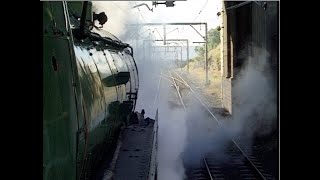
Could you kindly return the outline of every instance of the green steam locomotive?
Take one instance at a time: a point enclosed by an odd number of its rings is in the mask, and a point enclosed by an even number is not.
[[[104,13],[96,14],[92,12],[92,2],[48,2],[43,2],[43,27],[42,31],[43,37],[43,179],[47,180],[58,179],[64,180],[83,179],[92,179],[95,173],[94,171],[108,155],[112,154],[112,148],[117,139],[120,128],[127,123],[129,114],[134,110],[137,98],[139,83],[138,70],[133,55],[133,49],[127,44],[122,42],[115,36],[94,25],[97,19],[102,25],[108,20]]]

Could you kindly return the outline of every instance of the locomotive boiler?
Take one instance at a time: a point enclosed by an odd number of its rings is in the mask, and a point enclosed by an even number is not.
[[[122,42],[115,36],[95,26],[95,21],[98,16],[92,12],[92,2],[48,2],[43,2],[43,27],[42,31],[43,39],[43,179],[61,179],[65,180],[82,179],[89,179],[93,177],[96,169],[108,154],[112,154],[112,148],[116,141],[121,126],[127,123],[129,114],[134,110],[137,98],[139,83],[138,70],[133,55],[133,50],[130,45]]]

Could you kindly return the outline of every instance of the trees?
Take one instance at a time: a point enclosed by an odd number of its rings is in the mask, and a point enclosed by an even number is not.
[[[220,56],[220,45],[219,47],[220,41],[220,33],[218,29],[220,27],[215,27],[217,28],[211,29],[209,30],[207,35],[208,37],[208,60],[209,66],[211,66],[215,69],[221,70],[220,65],[221,61]],[[198,61],[203,60],[205,55],[205,44],[200,45],[202,46],[198,46],[195,48],[196,54],[197,52],[198,57],[193,59]]]
[[[204,57],[205,50],[205,46],[203,45],[201,46],[199,46],[195,47],[195,50],[199,57]]]
[[[207,35],[208,37],[208,50],[214,49],[220,42],[220,32],[218,31],[218,27],[217,27],[213,29],[211,29],[209,30]]]
[[[209,30],[207,35],[208,37],[208,50],[209,52],[212,48],[213,49],[219,45],[220,41],[220,32],[218,30],[219,27],[215,27],[217,28],[211,29]],[[197,46],[195,49],[195,50],[198,55],[198,56],[203,57],[204,57],[205,50],[205,46],[203,43],[201,46]]]

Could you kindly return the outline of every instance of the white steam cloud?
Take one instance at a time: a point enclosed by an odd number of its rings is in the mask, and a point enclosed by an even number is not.
[[[172,109],[166,104],[160,109],[159,113],[162,114],[158,117],[160,118],[159,123],[159,132],[158,157],[157,155],[158,161],[158,172],[159,176],[158,176],[160,180],[168,180],[166,179],[175,180],[180,180],[184,178],[184,166],[182,157],[185,146],[187,132],[186,129],[185,112],[181,109]]]
[[[157,109],[159,109],[158,148],[158,152],[157,156],[158,162],[158,179],[169,180],[181,180],[184,176],[184,171],[182,155],[185,148],[186,128],[186,119],[184,109],[172,109],[168,103],[168,98],[169,92],[172,93],[172,88],[169,83],[162,79],[160,93],[158,91],[159,79],[161,74],[161,70],[167,69],[171,62],[165,61],[167,58],[159,54],[153,54],[148,47],[152,45],[144,43],[144,40],[148,39],[150,34],[148,30],[138,26],[125,26],[129,24],[139,23],[139,18],[132,11],[133,2],[103,2],[93,1],[93,10],[97,13],[104,11],[108,17],[108,22],[104,25],[103,29],[115,35],[123,42],[128,43],[133,47],[134,57],[138,67],[139,79],[139,87],[137,104],[135,110],[140,112],[143,108],[145,111],[145,118],[147,117],[154,118]],[[159,93],[159,100],[154,104],[158,92]]]
[[[138,22],[138,20],[136,14],[132,12],[133,2],[127,1],[116,2],[108,1],[93,1],[93,11],[98,14],[98,13],[105,12],[108,18],[108,20],[104,26],[103,25],[103,29],[113,34],[119,38],[121,40],[123,40],[123,36],[125,36],[130,30],[131,29],[125,25],[136,22]]]
[[[226,119],[218,118],[225,123],[220,128],[213,118],[211,118],[199,103],[194,103],[193,107],[188,108],[188,113],[184,112],[182,108],[179,109],[171,107],[168,101],[170,99],[169,94],[175,93],[173,88],[167,80],[162,79],[160,92],[158,100],[154,107],[154,103],[158,92],[159,79],[161,74],[161,70],[173,65],[168,62],[168,57],[161,56],[160,53],[152,55],[148,50],[148,46],[144,41],[153,29],[148,30],[140,27],[126,26],[126,24],[138,23],[139,19],[132,9],[132,2],[103,2],[93,1],[93,9],[97,14],[103,11],[107,14],[109,21],[104,25],[103,29],[112,33],[126,43],[130,42],[133,49],[139,72],[140,84],[136,110],[145,109],[146,113],[145,117],[154,118],[157,107],[159,109],[158,164],[158,178],[161,180],[177,180],[185,178],[185,169],[184,165],[193,165],[199,163],[202,157],[210,153],[219,154],[220,160],[227,160],[228,158],[224,151],[225,145],[230,142],[230,138],[245,137],[250,145],[253,136],[267,134],[272,131],[276,122],[277,110],[276,96],[277,94],[275,88],[271,86],[275,80],[269,77],[270,71],[268,62],[269,56],[266,50],[255,47],[253,51],[255,56],[247,58],[235,80],[232,93],[234,98],[233,115],[233,119]],[[249,56],[246,54],[242,53],[243,58]]]
[[[236,76],[235,83],[233,87],[233,118],[228,118],[218,117],[223,126],[219,126],[215,120],[209,115],[200,103],[194,103],[193,107],[189,108],[188,116],[186,118],[187,136],[185,144],[185,149],[183,153],[184,161],[185,165],[190,166],[197,166],[201,162],[202,158],[209,154],[215,154],[216,160],[227,161],[229,159],[225,151],[225,147],[231,142],[230,139],[232,138],[237,141],[241,139],[241,145],[244,145],[250,148],[244,148],[248,154],[250,152],[254,137],[269,134],[275,127],[277,113],[277,109],[276,96],[277,98],[276,88],[272,86],[274,83],[275,79],[272,79],[270,67],[268,62],[269,58],[269,55],[266,50],[256,47],[255,46],[253,51],[257,56],[250,57],[246,56],[247,58],[240,71]]]
[[[148,49],[143,49],[140,42],[135,50],[138,64],[140,79],[140,88],[137,107],[139,111],[144,108],[148,117],[154,117],[156,109],[159,108],[159,117],[158,171],[158,179],[181,180],[185,178],[186,169],[185,165],[190,166],[198,166],[202,159],[209,154],[215,154],[215,161],[227,162],[230,158],[225,151],[230,142],[231,137],[236,140],[241,136],[241,140],[245,139],[245,143],[249,148],[255,136],[267,134],[272,131],[276,122],[277,107],[276,100],[276,90],[272,86],[274,79],[271,78],[268,60],[269,56],[267,52],[260,48],[253,48],[256,56],[248,57],[237,75],[233,89],[234,103],[233,118],[225,119],[222,117],[217,117],[222,123],[222,127],[218,125],[214,118],[210,116],[200,103],[194,102],[192,107],[188,107],[185,113],[181,107],[176,108],[169,102],[179,99],[173,99],[172,95],[176,92],[167,79],[161,79],[160,92],[156,106],[152,106],[155,100],[158,92],[157,88],[159,84],[160,71],[170,66],[169,63],[162,61],[165,57],[156,56],[157,62],[150,56],[144,56],[140,54]]]
[[[270,71],[270,66],[268,62],[269,58],[269,53],[264,49],[258,47],[254,47],[253,52],[258,55],[249,58],[246,63],[241,70],[235,83],[234,88],[233,94],[234,98],[234,126],[238,126],[239,130],[243,132],[242,134],[250,137],[256,135],[264,135],[270,133],[273,129],[277,114],[277,103],[276,98],[277,96],[276,89],[272,86],[274,79],[271,78],[270,73],[273,71]]]
[[[221,128],[213,118],[209,118],[208,114],[204,108],[198,103],[190,108],[191,111],[188,112],[187,123],[187,131],[188,133],[186,141],[186,147],[184,153],[184,161],[186,165],[199,166],[202,159],[204,157],[209,153],[219,153],[219,159],[223,160],[225,157],[223,156],[224,150],[224,145],[228,142],[230,138],[223,128]]]
[[[140,85],[136,109],[137,111],[141,111],[141,109],[145,109],[145,117],[149,117],[153,118],[157,109],[159,110],[158,135],[158,150],[157,154],[158,166],[158,179],[163,180],[180,180],[184,178],[184,170],[182,154],[185,148],[186,136],[187,133],[186,128],[186,114],[183,109],[175,108],[170,103],[175,100],[171,95],[175,93],[173,90],[169,81],[165,79],[161,79],[159,87],[159,81],[162,69],[164,71],[171,65],[161,53],[154,54],[154,56],[150,55],[146,44],[144,49],[143,45],[143,41],[139,41],[133,44],[137,63],[139,71]],[[160,88],[158,92],[158,87]]]

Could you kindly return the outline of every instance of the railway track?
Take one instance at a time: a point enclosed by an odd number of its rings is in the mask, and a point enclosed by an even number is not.
[[[235,140],[231,138],[224,150],[227,160],[223,161],[220,161],[220,154],[214,153],[208,154],[201,159],[200,166],[196,167],[189,167],[186,169],[187,179],[194,180],[192,179],[202,180],[206,179],[211,180],[234,179],[245,179],[243,180],[252,179],[271,180],[275,179],[271,174],[264,171],[262,166],[258,159],[252,155],[248,156]],[[221,126],[221,122],[217,118],[210,110],[205,103],[197,94],[194,90],[177,72],[173,71],[168,72],[169,75],[162,74],[162,77],[166,79],[171,81],[175,89],[176,89],[180,104],[186,112],[187,111],[187,107],[184,101],[182,91],[186,94],[185,90],[186,88],[207,111],[212,118]]]

